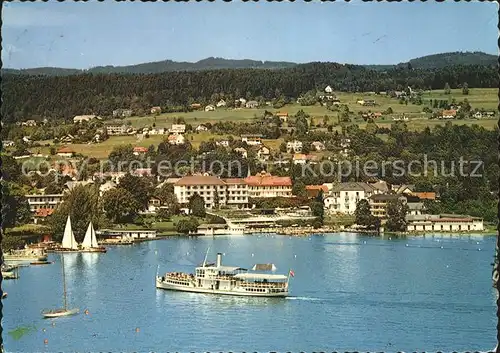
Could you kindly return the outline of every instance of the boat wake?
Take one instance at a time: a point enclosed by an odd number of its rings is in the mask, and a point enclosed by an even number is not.
[[[290,300],[294,300],[311,301],[319,301],[323,300],[319,298],[307,297],[286,297],[286,299]]]

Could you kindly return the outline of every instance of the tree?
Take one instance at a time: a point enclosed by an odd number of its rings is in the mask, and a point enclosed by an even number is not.
[[[370,119],[367,124],[366,127],[366,132],[372,135],[374,135],[376,134],[378,130],[378,126],[377,125],[373,120],[374,119]]]
[[[287,146],[286,142],[283,142],[281,143],[279,148],[280,152],[284,153],[287,152]]]
[[[140,210],[144,210],[147,208],[152,192],[152,188],[144,177],[135,176],[128,173],[121,178],[119,183],[118,188],[127,190],[132,196]]]
[[[299,181],[294,182],[292,188],[292,194],[296,196],[302,197],[306,197],[307,195],[305,185],[302,181],[298,180]]]
[[[406,217],[408,210],[408,206],[400,200],[392,200],[387,203],[387,217],[388,217],[386,225],[389,231],[397,232],[401,232],[406,231]]]
[[[44,191],[46,195],[47,194],[59,194],[63,192],[63,187],[54,181],[52,181],[52,182],[48,184]]]
[[[218,190],[214,190],[213,195],[214,203],[214,207],[217,209],[219,209],[219,204],[220,200],[219,199]]]
[[[2,154],[1,159],[2,179],[6,181],[17,181],[20,179],[21,175],[21,168],[20,166],[14,158],[8,155],[6,155]]]
[[[190,212],[193,216],[200,217],[204,217],[206,214],[205,208],[205,204],[204,199],[198,194],[196,193],[190,197],[189,200],[189,208]]]
[[[3,181],[1,182],[2,188],[2,229],[13,227],[23,224],[28,223],[31,217],[31,213],[23,189],[18,184],[11,182]]]
[[[452,92],[451,91],[450,87],[447,81],[444,88],[444,94],[448,95]]]
[[[369,203],[367,199],[362,199],[357,202],[355,212],[355,221],[357,225],[363,226],[369,229],[378,229],[380,226],[380,219],[372,215]]]
[[[188,219],[183,219],[178,221],[175,227],[176,227],[176,231],[180,233],[187,234],[192,232],[196,232],[199,225],[199,223],[197,219],[193,217],[189,217]]]
[[[463,95],[467,95],[469,94],[469,90],[467,82],[465,82],[462,87],[462,91]]]
[[[52,156],[56,154],[56,150],[54,146],[51,146],[49,150],[50,155],[52,155]]]
[[[320,220],[321,224],[323,223],[324,219],[324,205],[322,202],[314,201],[313,201],[310,206],[313,216]]]
[[[75,234],[75,239],[79,242],[83,241],[83,238],[90,221],[92,221],[96,229],[104,222],[101,216],[101,206],[99,202],[99,188],[95,185],[88,185],[84,186],[80,185],[72,189],[63,199],[63,201],[54,212],[50,218],[49,222],[56,241],[61,241],[64,229],[68,215],[70,215],[72,223],[72,227]]]
[[[137,214],[137,210],[139,209],[139,206],[131,193],[125,189],[121,188],[117,188],[106,191],[103,196],[103,208],[105,212],[107,217],[114,223],[124,223],[131,222]]]

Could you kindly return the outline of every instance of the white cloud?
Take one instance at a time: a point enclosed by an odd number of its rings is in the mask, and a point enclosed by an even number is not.
[[[20,28],[33,27],[60,26],[72,23],[77,20],[76,14],[66,11],[61,11],[62,9],[55,10],[53,6],[45,6],[48,5],[61,5],[59,4],[44,4],[43,8],[29,3],[17,3],[15,4],[4,4],[2,15],[3,26],[8,27]],[[68,10],[67,6],[64,10]]]

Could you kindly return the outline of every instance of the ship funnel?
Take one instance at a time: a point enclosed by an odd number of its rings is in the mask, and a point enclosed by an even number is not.
[[[220,267],[222,263],[222,255],[221,253],[217,253],[216,264],[217,267]]]

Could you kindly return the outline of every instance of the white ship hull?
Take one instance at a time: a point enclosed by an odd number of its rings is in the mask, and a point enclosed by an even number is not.
[[[271,292],[270,289],[264,289],[264,292],[251,292],[242,287],[236,287],[232,289],[228,290],[216,289],[210,289],[196,286],[192,282],[189,286],[185,285],[180,285],[168,283],[163,282],[161,277],[156,277],[156,288],[175,291],[192,292],[197,293],[214,294],[225,295],[240,296],[263,297],[288,297],[288,291],[274,292],[276,293]]]
[[[44,261],[48,260],[46,255],[36,256],[29,256],[9,255],[5,255],[4,253],[4,261],[12,263],[13,262],[27,262],[40,261]]]

